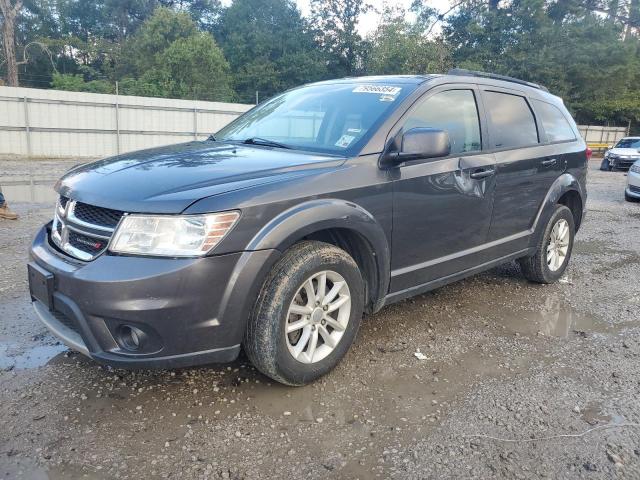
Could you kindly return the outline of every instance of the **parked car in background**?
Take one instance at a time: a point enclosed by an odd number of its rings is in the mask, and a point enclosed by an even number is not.
[[[71,169],[55,186],[59,196],[52,221],[38,231],[30,249],[29,280],[34,307],[42,322],[67,345],[103,363],[119,367],[179,367],[235,360],[242,347],[257,369],[286,385],[303,385],[330,371],[346,353],[355,338],[363,312],[373,313],[387,305],[517,259],[527,280],[542,283],[556,282],[566,270],[586,206],[587,148],[562,100],[536,84],[478,72],[454,71],[446,75],[365,77],[328,81],[293,89],[256,106],[208,139],[126,154]]]
[[[627,185],[625,191],[625,199],[628,201],[633,201],[635,202],[640,201],[640,160],[637,160],[630,168],[627,177]]]
[[[640,160],[640,137],[625,137],[618,141],[617,145],[606,151],[600,167],[601,170],[609,171],[616,170],[627,170],[638,160]]]

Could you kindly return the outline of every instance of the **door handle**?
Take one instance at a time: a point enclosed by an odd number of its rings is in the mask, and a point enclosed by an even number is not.
[[[540,163],[544,166],[551,166],[556,164],[557,163],[557,159],[553,158],[551,159],[544,160]]]
[[[491,168],[486,168],[488,169],[479,169],[475,171],[470,174],[470,178],[475,179],[480,179],[485,178],[491,176],[495,173],[495,170]]]

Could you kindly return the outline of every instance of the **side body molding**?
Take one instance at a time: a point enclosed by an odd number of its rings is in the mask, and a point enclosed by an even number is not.
[[[388,291],[390,275],[390,249],[384,230],[370,213],[358,205],[341,199],[326,198],[307,201],[284,211],[267,223],[252,239],[246,249],[252,251],[270,249],[276,249],[283,251],[291,246],[300,239],[319,231],[330,229],[345,229],[359,234],[369,245],[374,258],[376,269],[376,283],[371,296],[374,301],[373,311],[377,311],[382,305],[382,301]]]

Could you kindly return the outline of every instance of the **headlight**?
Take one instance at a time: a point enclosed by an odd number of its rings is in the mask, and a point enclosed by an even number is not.
[[[619,158],[619,155],[611,153],[609,153],[608,157],[611,159],[615,159]]]
[[[172,216],[168,215],[140,215],[134,214],[125,216],[119,225],[110,244],[109,250],[113,252],[143,255],[180,257],[187,256],[202,256],[216,246],[232,228],[240,216],[239,212],[232,211],[213,214]]]
[[[630,167],[630,170],[631,172],[640,174],[640,164],[636,163]]]

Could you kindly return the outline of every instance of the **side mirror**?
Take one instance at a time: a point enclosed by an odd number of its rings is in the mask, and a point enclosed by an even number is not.
[[[399,151],[390,152],[385,155],[388,163],[400,163],[409,160],[431,158],[444,157],[450,154],[450,142],[448,133],[442,130],[433,128],[412,128],[403,134],[401,139]]]

